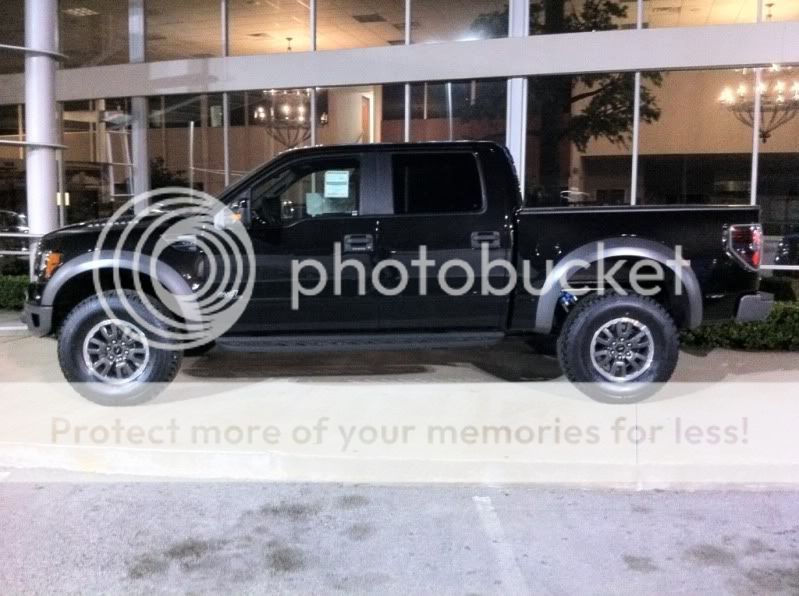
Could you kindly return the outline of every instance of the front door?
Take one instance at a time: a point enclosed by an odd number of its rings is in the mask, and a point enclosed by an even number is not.
[[[367,161],[359,154],[300,158],[271,172],[252,186],[250,192],[251,234],[256,260],[256,280],[252,298],[241,319],[231,333],[245,334],[279,332],[314,332],[359,330],[378,327],[378,312],[374,297],[368,290],[377,216],[363,215],[367,174],[364,166]],[[339,285],[335,281],[334,247],[339,244],[342,261],[348,261],[348,266],[341,269]],[[319,280],[327,276],[327,283],[322,286]],[[368,292],[359,292],[363,283]]]

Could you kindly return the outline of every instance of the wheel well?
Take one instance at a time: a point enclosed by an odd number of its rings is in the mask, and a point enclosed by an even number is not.
[[[82,301],[97,294],[95,284],[93,271],[87,271],[70,278],[58,291],[53,303],[53,331],[56,335],[59,329],[69,312]],[[124,289],[138,291],[135,284],[133,272],[123,269],[119,269],[120,285],[114,285],[113,270],[109,269],[99,271],[99,282],[101,291],[107,291],[117,289]],[[140,273],[138,277],[141,289],[146,294],[154,297],[155,291],[152,280],[148,275]]]
[[[689,298],[684,288],[679,295],[676,290],[675,275],[673,270],[661,264],[664,275],[662,280],[645,282],[637,284],[643,289],[658,290],[651,297],[665,308],[673,318],[678,329],[687,326],[689,319],[689,311],[690,307]],[[598,287],[600,278],[599,269],[600,262],[596,262],[590,267],[577,271],[568,278],[568,286],[576,289],[581,288],[585,292],[575,298],[579,301],[599,293]],[[651,262],[651,260],[631,257],[604,259],[603,267],[607,273],[618,261],[624,261],[624,264],[613,277],[621,288],[632,294],[637,293],[630,282],[630,272],[635,264],[642,261]],[[558,333],[570,310],[560,303],[556,309],[553,324],[553,331]],[[613,290],[606,287],[605,293]]]

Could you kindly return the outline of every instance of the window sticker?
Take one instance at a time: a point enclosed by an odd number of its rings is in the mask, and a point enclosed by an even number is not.
[[[349,184],[350,172],[346,170],[330,170],[325,172],[324,177],[324,194],[325,198],[349,198]]]

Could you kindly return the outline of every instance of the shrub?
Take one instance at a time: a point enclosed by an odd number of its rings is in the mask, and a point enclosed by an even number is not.
[[[18,275],[14,276],[0,275],[0,309],[7,309],[18,310],[22,309],[25,298],[25,293],[29,280],[29,276],[22,276]]]
[[[766,292],[773,293],[776,301],[796,301],[799,297],[799,279],[793,279],[783,275],[773,277],[763,278],[760,283],[760,289]]]
[[[686,344],[702,348],[727,348],[757,351],[777,350],[788,351],[799,351],[799,303],[784,302],[776,304],[767,321],[746,323],[728,322],[703,326],[695,330],[682,332],[682,341]]]

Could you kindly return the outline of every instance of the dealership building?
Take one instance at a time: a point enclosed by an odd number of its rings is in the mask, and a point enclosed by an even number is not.
[[[42,233],[62,224],[108,215],[135,194],[163,186],[184,185],[214,193],[283,150],[303,145],[480,139],[506,144],[516,163],[527,207],[759,204],[771,246],[799,232],[799,0],[265,0],[2,0],[0,7],[0,210],[28,215],[31,233]],[[799,269],[793,253],[778,259],[772,249],[769,268]]]

